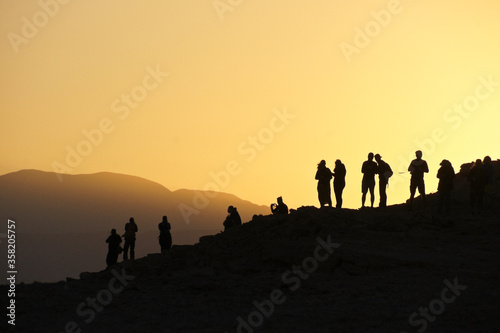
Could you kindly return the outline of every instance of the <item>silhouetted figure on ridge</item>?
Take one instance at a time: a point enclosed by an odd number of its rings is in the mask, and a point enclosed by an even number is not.
[[[476,213],[476,203],[479,211],[482,209],[484,194],[487,183],[487,179],[483,164],[481,159],[477,159],[475,163],[472,166],[467,177],[470,183],[470,204],[472,213]]]
[[[486,206],[491,206],[493,203],[491,198],[491,194],[494,181],[495,171],[492,161],[490,156],[485,156],[483,160],[483,169],[486,183],[484,197],[484,201]]]
[[[379,192],[380,198],[379,207],[387,207],[387,197],[386,190],[388,183],[389,179],[393,174],[392,170],[388,163],[382,160],[381,154],[376,154],[375,159],[377,162],[377,172],[379,176]]]
[[[223,223],[224,227],[225,227],[224,231],[226,231],[231,228],[238,226],[242,224],[241,218],[238,212],[236,207],[230,206],[227,208],[228,215]]]
[[[417,187],[420,195],[421,195],[423,202],[424,207],[425,205],[425,191],[424,174],[429,172],[428,166],[426,161],[422,159],[422,151],[419,150],[415,152],[416,158],[409,164],[408,170],[411,174],[410,187],[410,200],[409,202],[410,206],[410,210],[413,206],[413,202]]]
[[[315,178],[318,182],[317,187],[318,194],[318,198],[320,203],[320,207],[323,207],[325,205],[332,206],[331,194],[330,181],[333,175],[330,169],[326,167],[326,160],[321,160],[317,167],[317,170]]]
[[[341,162],[340,158],[335,161],[335,166],[333,174],[334,178],[333,184],[336,201],[336,208],[342,208],[343,201],[342,197],[343,189],[344,189],[346,184],[345,180],[346,174],[346,170],[345,165]]]
[[[439,198],[438,209],[439,214],[444,210],[446,213],[450,213],[451,194],[453,187],[453,183],[455,176],[455,172],[450,161],[445,159],[440,163],[440,167],[437,174],[437,178],[439,179],[438,190]]]
[[[172,244],[171,227],[170,223],[168,221],[167,216],[163,216],[162,220],[163,221],[158,224],[158,228],[160,232],[159,239],[159,243],[161,247],[161,253],[165,253],[171,248]]]
[[[370,152],[368,155],[368,161],[363,162],[361,172],[363,173],[362,184],[362,208],[365,207],[366,193],[367,195],[368,190],[370,191],[371,207],[373,207],[375,198],[374,194],[375,182],[375,174],[377,174],[378,166],[373,160],[374,154]]]
[[[270,207],[273,214],[274,215],[287,215],[288,213],[288,207],[283,201],[282,197],[281,196],[277,198],[277,204],[273,203]]]
[[[108,243],[108,253],[106,259],[106,263],[108,268],[109,267],[115,265],[117,262],[119,254],[121,250],[120,244],[122,241],[121,237],[116,233],[116,229],[112,229],[111,231],[111,235],[106,239],[106,243]]]
[[[131,217],[128,222],[125,226],[125,232],[123,236],[125,240],[124,244],[123,255],[123,259],[126,260],[128,259],[128,252],[130,248],[130,259],[135,259],[135,250],[136,232],[138,232],[138,228],[136,223],[135,222],[133,217]]]

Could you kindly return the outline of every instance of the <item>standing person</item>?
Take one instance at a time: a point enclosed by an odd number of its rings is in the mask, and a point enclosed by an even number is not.
[[[106,239],[106,243],[108,243],[108,253],[106,259],[106,263],[108,268],[109,267],[114,265],[117,263],[118,257],[119,254],[121,249],[120,244],[122,241],[121,237],[117,234],[116,229],[112,229],[111,231],[111,235]]]
[[[273,203],[270,207],[273,214],[274,215],[287,215],[288,213],[288,207],[283,201],[282,197],[281,196],[277,198],[277,204]]]
[[[450,210],[451,192],[453,188],[453,183],[455,176],[455,172],[450,161],[445,159],[440,163],[440,167],[437,174],[437,178],[439,179],[438,189],[439,197],[438,212],[441,213],[444,209],[447,214]]]
[[[491,196],[492,190],[493,192],[493,187],[495,172],[494,166],[492,165],[492,161],[490,156],[485,156],[483,160],[483,168],[485,180],[485,184],[484,201],[486,205],[486,206],[491,207],[493,204]]]
[[[159,243],[161,247],[161,253],[165,253],[171,248],[172,244],[172,238],[170,230],[171,230],[171,226],[166,216],[163,216],[162,220],[163,221],[158,224],[158,228],[160,232],[159,239]]]
[[[225,228],[224,232],[233,227],[234,227],[238,226],[242,224],[241,218],[238,211],[236,207],[230,206],[227,208],[228,215],[223,223],[223,224]]]
[[[378,165],[377,172],[379,176],[379,192],[380,198],[379,207],[387,207],[387,197],[386,190],[388,183],[389,179],[393,174],[392,170],[388,163],[382,160],[381,154],[376,154],[375,159]]]
[[[467,177],[470,183],[470,204],[472,213],[475,213],[476,203],[480,211],[482,209],[483,199],[486,186],[486,178],[483,165],[481,159],[477,159],[475,163],[472,166]]]
[[[415,152],[416,158],[409,164],[408,170],[411,174],[410,187],[410,210],[413,206],[413,202],[417,187],[419,192],[422,197],[424,207],[425,205],[425,191],[424,174],[429,172],[428,166],[426,161],[422,159],[422,151],[419,150]]]
[[[377,173],[378,165],[373,161],[374,155],[371,151],[368,155],[368,160],[363,163],[361,171],[363,173],[362,186],[362,208],[366,207],[365,206],[366,195],[369,189],[370,192],[371,206],[373,208],[375,198],[374,194],[375,180],[375,174]]]
[[[330,208],[332,205],[331,194],[330,181],[333,175],[330,169],[326,167],[326,160],[321,160],[317,167],[317,170],[315,178],[318,182],[317,187],[318,194],[318,198],[320,203],[320,208],[327,204]]]
[[[128,222],[125,226],[125,234],[121,237],[124,237],[125,241],[124,244],[124,248],[123,259],[126,260],[128,259],[128,252],[130,248],[130,259],[135,259],[135,250],[136,232],[138,232],[138,228],[136,223],[135,222],[133,217],[131,217]]]
[[[342,208],[343,199],[342,198],[343,189],[345,188],[346,182],[345,184],[346,170],[345,165],[338,158],[335,162],[335,166],[333,174],[334,178],[333,184],[336,201],[336,208]]]

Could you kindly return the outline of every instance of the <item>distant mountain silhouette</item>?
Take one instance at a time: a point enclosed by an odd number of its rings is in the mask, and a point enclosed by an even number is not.
[[[163,215],[167,215],[171,224],[174,244],[193,244],[203,235],[216,233],[223,230],[222,224],[227,214],[227,206],[232,205],[237,207],[244,221],[250,220],[254,214],[269,214],[268,206],[260,206],[227,193],[208,194],[199,191],[185,190],[171,191],[158,183],[138,177],[106,172],[84,175],[65,175],[61,183],[55,173],[32,170],[23,170],[0,176],[0,218],[3,222],[10,218],[16,221],[17,232],[18,258],[26,263],[19,273],[20,279],[27,281],[48,281],[60,279],[77,274],[83,269],[93,270],[102,268],[107,249],[105,240],[112,228],[116,228],[119,234],[123,234],[124,224],[133,216],[138,224],[137,256],[141,256],[159,251],[157,226]],[[186,219],[182,215],[180,207],[195,212]],[[198,207],[193,202],[193,198],[198,198]]]

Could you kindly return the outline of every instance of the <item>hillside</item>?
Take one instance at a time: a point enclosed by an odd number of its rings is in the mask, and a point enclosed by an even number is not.
[[[138,257],[159,251],[157,226],[163,215],[167,215],[171,224],[174,244],[194,244],[201,235],[217,233],[223,229],[222,223],[227,214],[227,206],[232,205],[237,207],[244,221],[248,220],[255,214],[268,213],[268,206],[260,206],[226,193],[207,193],[188,190],[170,191],[161,185],[143,178],[106,172],[87,175],[66,175],[61,183],[55,173],[32,170],[24,170],[0,176],[0,220],[5,221],[11,219],[16,221],[17,243],[17,258],[24,266],[18,275],[19,281],[30,282],[37,281],[42,282],[57,281],[69,276],[77,277],[81,270],[99,270],[104,267],[107,248],[105,241],[111,229],[116,228],[120,234],[130,217],[134,217],[138,224],[139,230],[136,251]],[[197,202],[201,198],[211,198],[201,204]],[[182,214],[182,207],[191,214]],[[0,268],[4,268],[6,263],[2,261]],[[0,245],[0,249],[4,250],[5,243]]]
[[[499,211],[497,202],[474,216],[460,197],[466,197],[465,177],[465,173],[457,175],[457,184],[452,214],[435,214],[436,194],[429,195],[429,205],[424,209],[419,206],[410,213],[404,204],[383,209],[341,210],[329,208],[302,207],[283,217],[258,215],[240,227],[227,232],[203,237],[194,245],[174,246],[167,255],[152,254],[137,260],[120,263],[110,270],[80,274],[81,279],[49,284],[18,285],[18,328],[25,332],[61,332],[67,326],[87,332],[392,332],[496,332],[500,324],[497,313],[500,309],[500,236]],[[490,198],[498,198],[500,193],[497,180]]]

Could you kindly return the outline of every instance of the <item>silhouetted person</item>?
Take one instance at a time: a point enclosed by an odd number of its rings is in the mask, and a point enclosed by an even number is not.
[[[346,174],[346,170],[345,165],[338,158],[335,162],[335,166],[333,174],[334,178],[333,184],[336,201],[336,208],[342,208],[343,201],[342,197],[343,189],[344,189],[346,184],[345,180]]]
[[[172,238],[170,230],[171,230],[171,226],[166,216],[163,216],[162,222],[158,223],[158,228],[160,232],[159,239],[159,243],[161,247],[161,253],[165,253],[171,248],[172,244]]]
[[[375,159],[377,162],[377,172],[379,176],[379,192],[380,198],[379,207],[387,207],[387,197],[386,190],[388,183],[389,179],[393,173],[391,168],[388,163],[382,160],[381,154],[376,154]]]
[[[472,213],[476,213],[476,203],[479,210],[482,209],[484,194],[487,182],[482,161],[478,158],[471,168],[468,175],[468,179],[470,183],[470,204]]]
[[[128,259],[128,252],[130,248],[130,259],[135,259],[135,250],[136,232],[138,232],[138,228],[135,222],[133,217],[131,217],[128,222],[125,226],[125,233],[123,236],[125,240],[124,244],[123,255],[123,259],[126,260]]]
[[[491,193],[494,181],[495,171],[494,167],[492,164],[491,157],[489,156],[485,156],[483,160],[483,168],[486,185],[485,188],[484,199],[485,203],[488,207],[492,205]]]
[[[370,152],[368,155],[368,161],[363,162],[361,172],[363,173],[362,184],[362,207],[365,207],[366,193],[367,195],[368,190],[370,191],[371,207],[373,207],[375,198],[374,194],[375,182],[375,174],[377,173],[378,167],[376,163],[373,160],[374,155]]]
[[[318,198],[320,203],[320,207],[323,207],[325,205],[332,206],[331,194],[330,181],[333,175],[330,169],[326,167],[326,162],[327,161],[323,160],[318,164],[315,179],[318,180],[317,188],[318,194]]]
[[[455,176],[455,172],[450,161],[445,159],[440,163],[440,167],[437,174],[437,178],[439,178],[438,191],[439,197],[438,212],[441,213],[444,209],[447,214],[450,210],[451,194],[453,187],[453,183]]]
[[[282,197],[281,196],[277,198],[277,204],[273,203],[270,207],[273,214],[276,215],[284,215],[288,214],[288,207],[283,201]]]
[[[238,226],[242,224],[241,218],[238,212],[236,207],[230,206],[227,208],[228,215],[223,223],[225,230],[223,231],[226,231],[231,228]]]
[[[120,254],[120,244],[122,241],[121,237],[116,233],[116,229],[112,229],[111,231],[111,235],[106,239],[106,243],[108,243],[108,253],[106,259],[106,263],[108,268],[109,267],[114,265],[117,263],[119,252]]]
[[[428,166],[426,161],[422,159],[422,152],[419,150],[415,152],[416,158],[410,164],[407,170],[411,173],[410,188],[410,208],[412,208],[415,194],[417,187],[423,201],[423,205],[425,206],[425,191],[424,174],[429,172]]]

